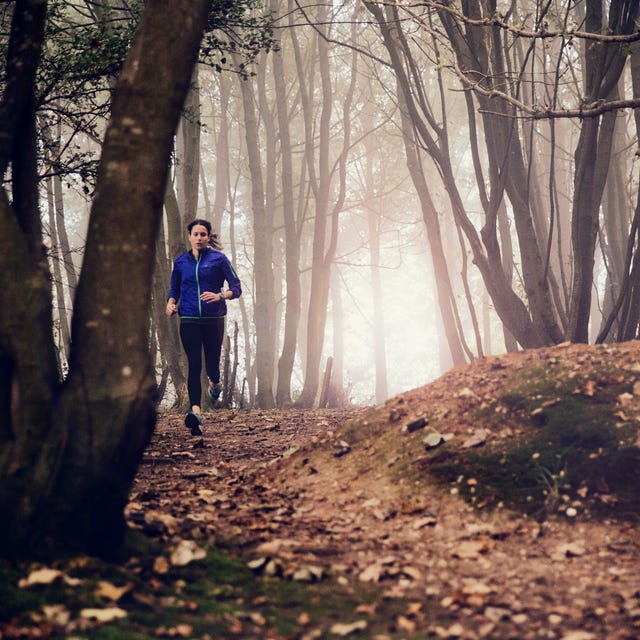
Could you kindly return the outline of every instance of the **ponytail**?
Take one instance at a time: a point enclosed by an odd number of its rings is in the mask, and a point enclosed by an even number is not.
[[[210,233],[209,245],[214,249],[220,251],[223,249],[223,246],[219,239],[218,233],[214,232]]]

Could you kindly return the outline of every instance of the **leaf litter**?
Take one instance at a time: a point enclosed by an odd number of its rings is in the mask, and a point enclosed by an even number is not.
[[[489,358],[455,369],[430,385],[395,397],[379,407],[321,410],[207,411],[204,438],[191,438],[178,415],[163,415],[139,471],[127,510],[129,524],[152,544],[117,570],[87,561],[7,569],[3,575],[33,599],[0,619],[1,638],[54,637],[64,632],[81,637],[98,637],[96,629],[118,628],[118,638],[140,632],[149,637],[248,638],[327,638],[331,637],[410,638],[533,638],[629,640],[640,636],[640,597],[638,513],[626,487],[634,488],[640,418],[640,347],[636,342],[610,346],[569,345]],[[91,595],[77,595],[86,586]],[[628,475],[617,478],[616,467]]]

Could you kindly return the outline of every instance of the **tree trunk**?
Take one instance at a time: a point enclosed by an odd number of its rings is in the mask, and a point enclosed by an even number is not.
[[[57,317],[57,331],[58,335],[56,352],[60,373],[63,374],[67,367],[69,349],[70,345],[70,330],[69,319],[66,309],[66,299],[61,264],[64,256],[61,252],[61,247],[57,240],[54,189],[54,182],[58,179],[57,175],[47,179],[47,194],[48,220],[52,246],[57,248],[50,257],[50,268],[52,272],[55,295],[54,312],[54,326]]]
[[[186,359],[182,350],[179,332],[179,323],[166,318],[166,298],[173,260],[185,250],[184,230],[178,202],[171,180],[168,179],[165,191],[164,203],[167,234],[161,226],[157,241],[155,275],[157,286],[154,290],[160,295],[160,286],[164,286],[163,293],[164,304],[161,310],[159,306],[155,309],[157,314],[162,313],[164,318],[157,318],[159,344],[166,362],[176,395],[175,407],[183,408],[188,406],[188,397],[184,364]]]
[[[309,138],[307,141],[307,163],[315,200],[315,219],[314,223],[310,290],[307,329],[307,355],[303,388],[296,405],[302,407],[312,407],[316,401],[320,379],[320,371],[326,323],[332,261],[335,255],[339,230],[338,221],[346,193],[346,166],[351,137],[351,108],[354,97],[357,66],[357,56],[352,52],[349,87],[345,96],[342,117],[343,134],[342,147],[336,163],[338,170],[338,182],[334,204],[330,207],[330,197],[332,189],[331,152],[332,129],[331,125],[333,94],[329,60],[329,47],[326,39],[321,36],[318,40],[318,60],[322,98],[318,136],[318,170],[316,174]],[[327,8],[320,4],[318,11],[319,29],[326,29]],[[355,34],[355,19],[352,23],[352,35]],[[309,117],[307,104],[305,108],[305,118]]]
[[[183,228],[191,221],[198,217],[198,194],[200,155],[200,95],[198,79],[198,64],[194,66],[191,82],[181,117],[176,140],[176,187],[177,197],[182,215],[182,224]]]
[[[269,408],[275,405],[273,394],[274,354],[273,346],[274,338],[273,329],[274,283],[272,265],[272,240],[273,232],[271,214],[266,210],[262,166],[258,131],[251,80],[247,79],[240,82],[244,117],[246,145],[251,177],[251,197],[253,216],[255,300],[254,319],[256,331],[256,345],[257,405],[262,408]]]
[[[11,208],[3,191],[0,195],[0,271],[23,275],[3,284],[5,290],[18,300],[10,315],[0,310],[0,407],[2,430],[0,437],[0,550],[4,554],[72,551],[107,553],[121,547],[125,531],[124,509],[135,470],[155,425],[155,375],[149,351],[149,305],[155,245],[172,142],[207,15],[209,1],[200,0],[189,3],[148,0],[135,39],[120,76],[102,154],[83,267],[75,302],[69,375],[63,387],[54,376],[49,285],[40,266],[29,253],[34,241],[17,223],[27,196]],[[35,137],[20,135],[21,142],[35,156]],[[20,131],[22,135],[33,129],[33,109]],[[27,173],[24,166],[13,158],[12,169]],[[37,197],[36,183],[32,181],[33,200]]]
[[[273,52],[274,81],[282,163],[281,175],[284,228],[284,243],[286,287],[284,333],[281,353],[278,363],[278,371],[276,395],[276,404],[280,407],[291,405],[291,381],[295,360],[298,328],[300,319],[301,296],[300,275],[300,244],[298,226],[295,216],[293,170],[292,152],[289,128],[290,115],[288,110],[282,49]],[[277,9],[277,3],[272,1],[272,10]]]
[[[229,172],[230,163],[229,156],[229,101],[231,90],[231,80],[224,74],[219,74],[219,98],[218,102],[220,123],[215,140],[215,155],[216,159],[215,174],[215,195],[212,207],[212,223],[215,230],[220,231],[224,212],[228,198],[230,185]]]

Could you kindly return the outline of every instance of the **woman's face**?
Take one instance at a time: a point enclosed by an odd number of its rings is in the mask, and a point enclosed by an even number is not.
[[[191,230],[189,235],[189,239],[192,249],[199,251],[208,246],[209,240],[209,233],[206,228],[202,225],[194,225]]]

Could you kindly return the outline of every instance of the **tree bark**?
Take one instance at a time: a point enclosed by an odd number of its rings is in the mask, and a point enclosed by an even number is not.
[[[314,166],[310,142],[307,138],[307,164],[314,196],[315,210],[311,272],[311,282],[307,326],[307,347],[304,383],[302,391],[296,405],[302,407],[312,407],[316,401],[320,379],[320,371],[326,324],[332,262],[335,256],[339,232],[338,220],[344,203],[346,188],[346,167],[351,137],[351,108],[354,98],[357,64],[357,56],[352,52],[349,84],[344,101],[342,116],[343,137],[342,146],[336,161],[338,178],[337,185],[333,185],[333,175],[330,164],[331,156],[333,93],[328,43],[324,38],[318,37],[318,60],[322,99],[318,137],[318,171]],[[320,4],[318,11],[319,29],[326,29],[327,8]],[[333,186],[336,193],[333,204],[329,203]],[[355,28],[355,19],[352,23],[352,35]],[[310,118],[308,112],[304,116]]]
[[[274,358],[273,308],[274,302],[274,289],[272,247],[273,228],[271,215],[266,208],[263,175],[260,153],[258,126],[255,112],[253,92],[250,79],[241,80],[241,88],[245,130],[245,138],[251,177],[251,199],[253,215],[255,299],[254,319],[256,331],[256,345],[257,405],[262,408],[269,408],[275,405],[273,393]]]
[[[284,331],[282,348],[278,364],[278,372],[276,394],[276,404],[280,407],[291,405],[291,381],[295,360],[301,303],[300,268],[300,243],[298,226],[295,215],[293,169],[291,142],[289,127],[290,115],[287,106],[283,55],[281,49],[273,52],[273,65],[276,106],[280,139],[282,200],[284,227],[284,244],[286,289]],[[277,3],[272,1],[272,10],[277,9]]]
[[[83,267],[75,302],[69,375],[63,386],[52,378],[56,366],[46,362],[52,354],[51,309],[39,267],[30,256],[31,237],[18,229],[16,211],[10,206],[4,192],[0,194],[0,271],[23,274],[10,289],[20,300],[9,316],[0,310],[0,359],[3,365],[0,392],[3,429],[0,438],[0,549],[2,554],[81,551],[106,554],[121,547],[126,529],[123,511],[138,463],[155,425],[155,375],[149,351],[149,309],[155,242],[161,215],[168,161],[178,120],[208,12],[209,0],[190,2],[147,0],[137,34],[119,78],[102,154]],[[35,151],[35,138],[27,139]]]

